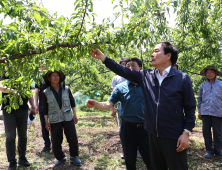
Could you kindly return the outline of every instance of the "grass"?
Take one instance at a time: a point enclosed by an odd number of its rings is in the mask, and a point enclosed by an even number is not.
[[[121,146],[119,136],[119,128],[118,130],[116,119],[111,116],[111,111],[104,112],[98,111],[94,112],[77,112],[79,118],[79,122],[76,126],[79,144],[79,157],[82,162],[82,166],[78,167],[72,164],[68,161],[61,167],[55,168],[54,165],[56,160],[51,152],[42,153],[41,150],[43,148],[44,144],[43,140],[41,136],[41,129],[39,117],[38,115],[36,116],[37,120],[30,126],[28,126],[28,135],[27,154],[27,158],[32,164],[30,168],[18,167],[19,170],[31,169],[32,170],[37,169],[42,170],[47,169],[55,169],[61,170],[65,169],[69,170],[73,169],[80,170],[101,170],[105,169],[108,170],[112,170],[125,169],[125,162],[120,158],[121,150]],[[222,159],[215,157],[208,159],[204,158],[205,150],[204,141],[202,135],[202,122],[197,118],[193,134],[190,139],[189,147],[188,151],[192,154],[188,156],[188,161],[189,169],[198,170],[210,169],[217,170],[222,170]],[[5,140],[5,134],[3,133],[0,137],[0,169],[8,169],[8,164],[6,155]],[[67,160],[69,160],[69,151],[68,144],[65,137],[62,146],[66,156]],[[137,159],[137,170],[145,170],[146,168],[144,163],[142,159]]]
[[[189,169],[194,170],[204,170],[209,169],[216,170],[222,170],[222,159],[217,157],[207,158],[206,158],[202,156],[206,153],[205,148],[205,146],[203,137],[202,132],[202,121],[196,118],[195,127],[193,130],[193,133],[191,137],[190,138],[188,152],[190,152],[190,155],[188,155],[188,161]],[[198,113],[196,111],[196,117],[197,117]]]

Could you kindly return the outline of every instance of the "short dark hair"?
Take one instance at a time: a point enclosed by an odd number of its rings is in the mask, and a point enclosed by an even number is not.
[[[159,44],[163,45],[164,47],[164,52],[165,56],[167,53],[171,53],[171,58],[170,59],[172,63],[172,65],[176,64],[178,57],[178,48],[170,43],[166,41],[167,42],[160,42]]]
[[[179,68],[177,64],[172,65],[178,68],[177,69]]]
[[[122,62],[125,62],[129,59],[126,57],[125,57],[121,58],[121,60],[119,62],[120,65]]]
[[[131,58],[126,61],[126,64],[131,61],[133,61],[138,62],[136,63],[140,66],[138,67],[142,67],[142,62],[139,58],[135,57],[133,58]]]

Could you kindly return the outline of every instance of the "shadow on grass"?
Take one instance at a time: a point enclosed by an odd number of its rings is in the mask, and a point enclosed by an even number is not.
[[[95,127],[96,125],[91,123],[81,122],[83,123],[78,123],[78,126],[81,127],[82,126]]]
[[[203,156],[206,152],[205,149],[191,149],[192,152],[191,155],[188,156],[188,163],[189,169],[194,170],[198,169],[201,170],[211,169],[214,170],[222,170],[222,158],[221,158],[214,156],[210,158],[206,158]]]
[[[37,152],[36,155],[40,157],[42,158],[40,159],[43,159],[45,161],[53,161],[55,158],[53,153],[51,152]]]
[[[90,116],[86,117],[80,117],[79,120],[80,122],[75,126],[80,127],[84,126],[91,127],[95,127],[99,126],[106,127],[110,127],[110,123],[114,123],[114,124],[116,123],[116,119],[112,118],[114,117],[100,116]]]

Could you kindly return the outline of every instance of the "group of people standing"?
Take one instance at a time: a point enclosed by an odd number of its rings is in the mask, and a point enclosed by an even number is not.
[[[86,102],[89,108],[96,107],[103,110],[108,109],[113,106],[116,102],[121,101],[123,111],[119,117],[122,121],[120,128],[120,136],[123,149],[127,170],[136,170],[136,150],[137,146],[148,169],[153,170],[179,170],[188,170],[187,157],[187,150],[189,138],[195,125],[195,118],[196,102],[190,77],[186,74],[178,70],[176,63],[178,58],[178,50],[175,46],[168,42],[161,42],[155,46],[151,58],[151,64],[155,69],[147,69],[143,70],[142,68],[135,69],[139,62],[135,62],[134,67],[125,67],[117,63],[104,55],[99,49],[91,49],[91,56],[102,61],[105,66],[118,75],[128,80],[120,84],[115,87],[108,101],[104,102],[100,102],[90,99]],[[198,97],[198,109],[199,113],[198,117],[203,120],[203,135],[205,140],[206,152],[205,157],[211,157],[214,155],[222,157],[221,149],[222,145],[222,119],[221,108],[222,103],[221,96],[222,89],[221,82],[216,79],[216,75],[221,75],[214,66],[208,66],[200,73],[209,79],[200,86]],[[214,143],[213,148],[212,141],[211,127],[213,127]]]
[[[119,64],[104,55],[99,49],[91,49],[91,56],[102,61],[104,65],[118,75],[114,79],[112,86],[112,94],[106,102],[98,102],[92,99],[87,100],[87,107],[91,108],[96,107],[103,110],[107,110],[112,108],[112,114],[116,116],[114,105],[118,102],[118,124],[120,128],[120,137],[127,170],[136,170],[136,163],[137,151],[138,149],[148,170],[188,170],[187,157],[187,150],[189,138],[195,125],[195,118],[196,102],[190,77],[186,74],[173,67],[176,63],[178,58],[178,50],[175,46],[168,42],[161,42],[155,46],[151,58],[151,65],[156,69],[143,69],[141,60],[137,58],[123,59]],[[42,128],[42,133],[45,144],[42,151],[47,151],[51,150],[51,142],[53,152],[57,161],[54,166],[59,166],[66,162],[66,159],[61,146],[63,138],[63,129],[69,145],[70,157],[70,161],[78,166],[82,162],[77,158],[78,154],[78,143],[75,125],[78,121],[76,113],[75,102],[70,90],[64,83],[65,77],[62,71],[48,71],[45,76],[45,84],[36,85],[34,98],[22,98],[23,104],[16,110],[12,109],[11,113],[7,113],[5,109],[5,105],[9,104],[9,100],[2,105],[5,126],[6,138],[6,150],[9,163],[9,170],[16,169],[17,165],[17,161],[15,158],[15,149],[16,127],[18,131],[18,139],[19,165],[24,166],[31,166],[26,157],[27,134],[28,100],[31,106],[31,112],[35,113],[39,112]],[[216,79],[216,75],[222,75],[214,66],[208,66],[200,73],[209,79],[200,85],[198,97],[198,118],[202,119],[203,123],[203,134],[207,153],[203,156],[210,157],[214,155],[222,157],[221,149],[222,145],[222,116],[221,112],[222,100],[222,82]],[[3,97],[11,90],[6,87],[1,87],[0,89],[3,93]],[[211,127],[213,127],[214,145],[212,145],[212,140]],[[1,80],[14,77],[5,77],[5,71]],[[51,131],[51,141],[49,135],[49,131]]]
[[[71,92],[69,88],[64,84],[65,78],[65,74],[61,71],[48,71],[44,77],[45,84],[36,85],[34,99],[32,98],[22,97],[23,103],[17,110],[12,109],[10,113],[6,112],[5,106],[9,104],[9,98],[7,98],[7,103],[2,102],[2,107],[4,120],[6,139],[6,151],[9,164],[8,170],[14,170],[17,168],[16,151],[15,141],[16,137],[16,128],[18,133],[18,149],[19,159],[18,164],[21,166],[27,167],[31,165],[26,157],[27,139],[27,131],[28,109],[28,101],[30,102],[31,108],[30,112],[35,114],[39,112],[41,122],[42,130],[42,134],[44,141],[45,145],[42,150],[43,152],[51,150],[51,142],[52,144],[52,150],[56,159],[59,160],[55,164],[55,166],[59,166],[66,162],[65,156],[62,150],[63,132],[64,131],[67,141],[69,144],[70,162],[76,165],[80,165],[82,163],[78,158],[79,151],[78,146],[78,142],[75,124],[78,123],[78,119],[76,113],[75,101]],[[9,91],[13,90],[6,87],[1,87],[0,89],[3,93],[3,97],[8,95]],[[6,77],[6,69],[2,78],[1,76],[1,80],[3,80],[14,77]],[[51,141],[49,135],[49,131],[51,131]]]

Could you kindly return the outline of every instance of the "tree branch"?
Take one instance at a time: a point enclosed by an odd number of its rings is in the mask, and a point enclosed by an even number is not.
[[[39,48],[39,52],[35,51],[37,50],[26,51],[21,54],[21,53],[13,55],[11,58],[11,60],[19,59],[20,58],[24,58],[25,56],[29,56],[37,54],[41,54],[43,53],[41,48]],[[79,45],[77,44],[62,43],[57,45],[59,46],[57,47],[62,48],[66,48],[64,47],[70,48],[74,48]],[[57,48],[55,43],[54,45],[48,46],[46,47],[46,51],[48,51],[53,50]],[[3,63],[9,59],[5,57],[1,57],[3,58],[0,58],[0,63]],[[132,31],[138,27],[140,26],[140,24],[136,24],[133,28],[129,29],[128,32]],[[92,44],[97,44],[100,42],[95,42]],[[105,42],[106,44],[110,44],[110,42]],[[114,39],[118,39],[118,37],[117,37]]]
[[[23,57],[37,54],[41,54],[43,53],[40,47],[39,51],[40,52],[38,52],[34,50],[30,51],[26,51],[21,54],[22,53],[18,54],[17,54],[13,56],[12,56],[11,60],[19,59],[20,58],[25,58]],[[70,44],[66,43],[62,43],[57,45],[59,46],[57,47],[63,48],[67,47],[68,48],[73,48],[77,46],[79,44]],[[56,49],[56,45],[53,45],[46,47],[46,51],[48,51]],[[0,58],[0,63],[3,63],[7,60],[9,60],[5,57],[1,57],[3,58]]]
[[[80,78],[82,78],[82,76],[81,76],[79,77],[78,77],[72,80],[68,85],[69,86],[76,80]],[[111,71],[105,71],[103,72],[97,73],[100,74],[106,73]]]
[[[88,1],[87,0],[85,7],[85,11],[84,12],[82,21],[80,29],[77,35],[77,39],[82,29],[85,18],[87,8],[88,4],[87,5]]]
[[[202,55],[194,61],[190,66],[191,67],[192,66],[201,59],[203,55]],[[205,50],[205,51],[209,48],[211,44],[209,44]]]

